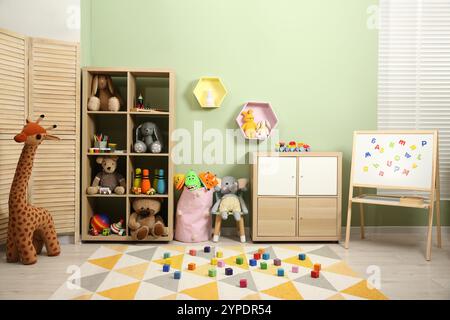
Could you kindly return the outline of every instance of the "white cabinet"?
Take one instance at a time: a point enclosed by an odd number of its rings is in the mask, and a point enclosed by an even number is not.
[[[279,195],[294,196],[296,195],[297,173],[297,159],[294,157],[260,157],[258,160],[258,195]]]
[[[253,180],[252,191],[252,241],[339,241],[341,226],[341,186],[342,154],[338,152],[278,153],[256,152],[254,156],[254,161],[252,167],[252,176]]]
[[[299,165],[298,194],[308,196],[333,196],[337,195],[337,179],[338,181],[337,173],[338,161],[337,157],[308,157],[307,156],[298,158]]]

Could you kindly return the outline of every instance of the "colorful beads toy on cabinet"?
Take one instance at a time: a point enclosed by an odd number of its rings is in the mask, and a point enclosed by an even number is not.
[[[310,145],[300,142],[290,141],[287,145],[284,141],[280,141],[280,142],[275,144],[275,151],[278,152],[307,152],[311,151],[311,149]]]

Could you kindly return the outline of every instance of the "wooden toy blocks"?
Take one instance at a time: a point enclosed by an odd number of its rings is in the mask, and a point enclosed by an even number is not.
[[[253,259],[250,259],[249,261],[249,265],[252,266],[256,266],[257,264],[257,260]]]
[[[191,249],[190,248],[189,253],[191,256],[196,256],[197,255],[197,251],[195,249]]]
[[[194,263],[189,263],[188,266],[188,270],[192,271],[196,269],[196,264]]]
[[[260,266],[262,270],[267,270],[268,267],[266,262],[262,262],[261,261]]]
[[[216,254],[217,259],[218,258],[222,258],[223,256],[223,252],[221,251],[217,251]]]
[[[261,258],[261,253],[254,253],[254,255],[253,255],[255,260],[260,260]]]
[[[274,265],[277,266],[281,266],[281,260],[277,258],[276,257],[273,261]]]
[[[225,266],[225,262],[222,260],[218,260],[217,262],[217,266],[221,268]]]
[[[211,251],[211,247],[209,246],[205,246],[204,249],[205,254],[206,253],[210,253]]]
[[[169,252],[165,252],[163,255],[164,260],[165,259],[170,258],[171,254]]]
[[[314,265],[314,270],[318,272],[322,271],[321,270],[321,264],[317,263],[315,264]]]
[[[208,270],[208,276],[211,277],[216,277],[217,273],[216,269],[212,268]]]
[[[268,253],[263,253],[262,255],[262,259],[265,260],[269,260],[270,258],[270,254]]]
[[[244,262],[243,257],[239,257],[241,256],[237,257],[236,258],[236,264],[238,265],[242,265]]]
[[[301,252],[298,256],[299,260],[306,260],[306,254],[302,253]]]
[[[229,276],[233,275],[233,269],[231,268],[226,268],[225,271],[225,275]]]
[[[292,273],[298,273],[299,271],[299,267],[297,266],[292,266],[292,271],[291,269]]]
[[[314,278],[319,278],[319,276],[320,272],[315,270],[312,270],[311,273],[311,277]]]
[[[247,279],[240,279],[240,288],[247,288]]]
[[[163,267],[163,272],[169,272],[170,270],[170,265],[168,264],[164,264]]]
[[[179,271],[175,271],[174,275],[174,279],[178,280],[181,279],[181,272]]]
[[[217,261],[218,262],[217,258],[211,258],[210,264],[214,266],[217,265]]]
[[[258,253],[262,254],[261,255],[265,253],[265,249],[263,248],[259,248],[258,251]]]
[[[283,268],[279,268],[278,270],[277,268],[277,275],[280,277],[284,277],[284,269]]]

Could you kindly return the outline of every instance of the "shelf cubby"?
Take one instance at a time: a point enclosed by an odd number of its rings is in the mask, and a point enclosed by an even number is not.
[[[116,236],[121,238],[118,239],[127,239],[127,234],[124,236],[115,235],[105,236],[100,235],[94,236],[89,235],[90,221],[94,214],[103,214],[107,215],[111,223],[115,223],[123,219],[127,225],[127,208],[126,197],[112,197],[104,196],[95,198],[93,197],[89,197],[86,208],[86,219],[82,223],[82,228],[83,234],[91,236],[99,241],[103,239]]]
[[[193,90],[194,97],[195,96],[199,104],[203,108],[216,108],[220,107],[227,94],[227,90],[224,85],[222,81],[219,77],[201,77]],[[214,102],[212,106],[208,106],[207,99],[207,93],[210,91],[213,97]]]
[[[82,123],[82,177],[81,240],[86,241],[133,241],[128,231],[128,219],[132,209],[132,201],[141,198],[163,198],[163,204],[161,214],[168,229],[168,235],[157,239],[150,237],[143,241],[170,241],[173,237],[173,191],[169,183],[173,177],[173,163],[171,157],[171,143],[169,139],[171,133],[174,128],[174,116],[175,112],[174,99],[174,73],[170,70],[91,67],[83,68]],[[127,183],[126,194],[122,195],[113,194],[109,195],[88,195],[85,190],[90,186],[95,175],[103,169],[96,162],[96,156],[113,156],[118,156],[118,166],[117,171],[125,177]],[[98,74],[110,75],[124,102],[119,112],[101,111],[87,111],[87,104],[91,91],[92,78]],[[154,169],[164,169],[166,182],[166,193],[162,195],[135,195],[130,192],[133,181],[133,174],[136,167],[150,169],[151,184],[153,181]],[[152,121],[160,128],[163,144],[163,149],[161,153],[135,153],[133,147],[135,140],[135,130],[139,124],[148,121]],[[90,218],[100,210],[109,215],[108,211],[112,212],[111,224],[120,220],[117,212],[121,212],[125,220],[127,232],[125,236],[93,236],[88,233],[89,229]],[[110,136],[110,143],[116,143],[118,152],[110,153],[90,153],[89,148],[94,147],[93,135],[101,133]],[[144,103],[156,109],[134,111],[137,97],[140,92],[144,97]]]
[[[169,145],[169,124],[170,118],[165,116],[144,114],[130,114],[130,121],[129,128],[130,132],[129,134],[132,138],[130,148],[130,153],[134,153],[134,144],[136,141],[136,131],[139,126],[140,125],[146,122],[153,122],[159,129],[161,136],[161,140],[163,147],[161,153],[164,154],[168,154],[169,150],[168,151]],[[147,152],[141,154],[146,155],[152,155],[147,149]]]
[[[166,232],[169,233],[168,231],[169,211],[168,198],[153,196],[140,196],[139,199],[146,198],[162,200],[160,212],[158,214],[163,220],[164,224],[166,227]],[[157,238],[152,237],[154,236],[149,235],[146,240],[151,241],[165,241],[169,240],[168,236],[164,236]],[[128,221],[130,216],[134,211],[133,207],[132,206],[132,201],[137,198],[135,197],[130,197],[129,201],[129,207],[130,209],[128,214],[127,221]],[[131,239],[131,231],[128,227],[127,233]]]

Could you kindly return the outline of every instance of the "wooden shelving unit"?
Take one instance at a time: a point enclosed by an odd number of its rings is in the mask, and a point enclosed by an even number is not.
[[[89,235],[89,226],[92,215],[98,213],[108,214],[112,224],[123,218],[127,226],[132,209],[131,203],[134,199],[143,197],[153,198],[158,197],[163,199],[162,207],[160,213],[167,227],[167,236],[156,238],[149,236],[145,241],[169,241],[173,239],[173,188],[171,188],[174,166],[171,158],[172,144],[170,136],[174,128],[175,114],[175,74],[172,70],[152,69],[106,68],[83,67],[82,104],[82,145],[81,149],[82,167],[82,173],[81,240],[86,241],[115,241],[119,242],[132,241],[128,227],[126,229],[126,235],[95,236]],[[112,155],[119,156],[117,171],[125,177],[127,185],[126,195],[87,195],[86,190],[97,173],[101,170],[101,166],[94,161],[98,155]],[[95,74],[110,75],[125,104],[118,112],[102,111],[88,111],[87,104],[90,95],[92,79]],[[150,178],[152,182],[154,169],[164,169],[167,186],[166,193],[152,196],[136,195],[130,193],[133,179],[133,172],[136,167],[150,169]],[[156,122],[162,132],[164,148],[160,154],[143,153],[134,153],[133,147],[136,127],[141,123],[147,121]],[[117,150],[123,150],[123,152],[96,154],[89,153],[89,148],[93,146],[92,136],[97,133],[107,134],[113,143],[117,143]],[[144,103],[158,109],[154,112],[146,111],[133,111],[136,101],[136,97],[141,93],[144,97]]]

